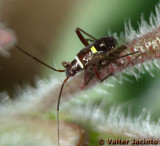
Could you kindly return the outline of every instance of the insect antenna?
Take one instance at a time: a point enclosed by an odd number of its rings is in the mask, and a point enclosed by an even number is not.
[[[47,67],[55,71],[60,72],[65,72],[65,70],[58,70],[52,67],[40,60],[34,56],[30,54],[17,45],[15,47],[26,55],[30,57],[34,60]]]
[[[58,99],[57,108],[57,124],[58,138],[58,146],[59,146],[60,143],[59,142],[60,137],[59,126],[59,108],[61,96],[63,88],[65,84],[70,77],[69,75],[68,78],[67,76],[65,80],[64,80],[60,90]]]

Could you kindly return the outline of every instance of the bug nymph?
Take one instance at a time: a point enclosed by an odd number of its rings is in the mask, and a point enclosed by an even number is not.
[[[111,75],[111,74],[108,75],[102,79],[100,78],[96,65],[102,65],[106,58],[106,54],[115,48],[117,44],[117,40],[111,36],[104,36],[99,39],[97,39],[83,30],[79,28],[76,28],[75,30],[79,38],[84,45],[85,47],[76,55],[74,60],[71,62],[62,62],[63,67],[64,65],[65,70],[58,70],[52,67],[35,57],[30,54],[21,48],[17,45],[16,46],[17,50],[18,49],[25,54],[41,64],[55,71],[60,72],[65,72],[66,76],[66,79],[64,80],[60,89],[57,106],[57,113],[58,141],[58,146],[60,145],[59,140],[60,133],[59,132],[59,108],[61,96],[64,85],[70,77],[74,76],[77,73],[83,70],[84,70],[84,84],[87,84],[87,68],[93,67],[94,72],[96,76],[99,80],[101,82],[103,81]],[[113,56],[112,61],[114,61],[123,57],[125,57],[139,52],[132,52],[134,53],[127,54],[123,56],[114,57]],[[87,39],[81,34],[85,34],[88,38]]]
[[[116,46],[117,42],[118,41],[114,38],[109,36],[105,36],[101,38],[96,40],[91,44],[88,46],[84,48],[76,55],[74,60],[71,62],[62,62],[63,67],[64,65],[66,75],[67,77],[69,76],[73,76],[78,72],[82,70],[86,69],[90,66],[95,64],[96,63],[97,63],[103,59],[108,51],[111,51]]]

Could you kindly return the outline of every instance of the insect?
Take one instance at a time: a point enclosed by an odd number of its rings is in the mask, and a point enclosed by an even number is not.
[[[85,48],[84,48],[76,55],[74,60],[71,62],[62,62],[63,67],[64,65],[65,70],[59,70],[52,67],[35,57],[30,54],[21,48],[17,45],[16,44],[16,48],[23,52],[25,54],[38,62],[43,65],[55,71],[60,72],[65,72],[66,76],[66,77],[61,86],[58,99],[57,106],[57,115],[58,135],[58,146],[60,145],[59,141],[60,137],[59,126],[59,109],[61,96],[63,88],[65,84],[69,78],[75,75],[79,72],[83,70],[84,70],[84,84],[87,84],[87,68],[92,67],[96,76],[100,82],[104,81],[105,79],[111,75],[111,74],[108,75],[102,79],[101,79],[96,66],[98,64],[103,64],[104,59],[106,58],[106,54],[115,48],[117,44],[117,40],[114,37],[110,36],[104,36],[99,39],[97,39],[83,30],[79,28],[76,28],[75,31],[77,34],[77,35],[83,44],[84,44]],[[113,57],[113,59],[114,61],[121,58],[137,53],[139,52],[132,52],[134,53],[127,54],[123,56]],[[85,35],[90,38],[85,38],[84,35]]]

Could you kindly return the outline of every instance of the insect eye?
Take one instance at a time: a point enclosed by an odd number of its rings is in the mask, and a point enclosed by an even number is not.
[[[73,70],[70,71],[71,76],[73,76],[77,73]]]
[[[63,61],[62,64],[65,68],[67,68],[71,66],[71,64],[72,63]]]

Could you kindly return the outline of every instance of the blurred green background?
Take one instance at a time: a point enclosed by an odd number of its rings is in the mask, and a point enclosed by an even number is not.
[[[6,25],[14,30],[17,36],[18,43],[21,47],[37,57],[58,68],[62,68],[61,61],[71,61],[75,56],[78,51],[84,47],[78,38],[74,30],[76,27],[80,27],[92,35],[98,38],[109,33],[107,31],[116,32],[119,36],[120,32],[124,32],[124,22],[128,22],[130,20],[133,27],[136,31],[138,28],[138,21],[140,24],[140,21],[142,14],[147,22],[151,12],[155,13],[155,5],[160,1],[154,0],[129,0],[102,0],[84,1],[86,0],[78,1],[68,0],[67,2],[63,0],[58,1],[52,0],[41,1],[37,0],[32,1],[30,0],[7,0],[3,1],[1,0],[1,19]],[[36,76],[43,78],[47,78],[52,75],[58,74],[35,62],[14,48],[11,52],[12,56],[8,59],[0,57],[0,64],[2,68],[0,72],[0,91],[7,91],[12,97],[14,94],[14,87],[19,84],[20,85],[27,83],[34,85],[34,80]],[[157,80],[146,73],[137,83],[136,78],[130,77],[133,82],[132,85],[130,82],[124,81],[123,86],[117,85],[113,90],[115,90],[112,95],[112,102],[117,103],[126,102],[131,98],[132,105],[138,107],[136,108],[139,112],[144,106],[138,106],[144,102],[139,102],[145,92],[147,92]],[[150,100],[150,98],[143,97],[145,101]],[[150,107],[153,105],[149,101],[150,105],[146,105]],[[117,100],[117,94],[119,95]],[[94,96],[100,96],[99,94]]]
[[[113,33],[115,32],[119,35],[124,29],[124,22],[128,22],[129,19],[136,31],[138,27],[137,21],[140,22],[140,18],[143,13],[145,18],[148,21],[150,13],[154,12],[155,6],[158,2],[158,0],[140,0],[142,1],[134,0],[112,0],[103,0],[99,1],[97,0],[93,0],[92,2],[83,0],[81,1],[68,0],[67,2],[63,0],[58,1],[56,0],[48,0],[44,1],[36,0],[1,0],[1,10],[0,8],[1,19],[6,25],[14,30],[17,36],[18,40],[18,44],[23,48],[32,54],[45,61],[49,64],[54,66],[55,64],[58,68],[62,68],[61,63],[63,61],[71,61],[79,50],[84,47],[76,35],[74,30],[76,27],[80,27],[89,33],[98,38],[102,36],[107,34],[109,29]],[[0,57],[0,60],[2,69],[0,73],[0,91],[9,91],[10,95],[12,92],[15,84],[22,84],[25,82],[33,82],[34,76],[46,77],[55,73],[38,64],[22,54],[17,50],[15,49],[11,51],[12,56],[8,59]]]
[[[148,21],[151,12],[155,13],[155,5],[160,1],[156,0],[129,0],[102,0],[84,1],[86,0],[78,1],[68,0],[67,2],[63,0],[58,1],[52,0],[41,1],[37,0],[32,1],[30,0],[1,0],[1,19],[6,25],[14,30],[17,36],[18,43],[21,47],[37,57],[58,68],[62,68],[61,61],[71,61],[79,50],[84,47],[78,38],[74,30],[76,27],[80,27],[92,35],[98,38],[109,33],[107,31],[116,32],[119,36],[120,32],[124,32],[124,22],[128,22],[129,19],[133,27],[136,31],[138,28],[138,22],[140,23],[141,16],[143,15],[146,21]],[[9,59],[0,57],[0,64],[2,68],[0,72],[0,91],[7,91],[12,96],[14,93],[14,87],[18,84],[22,85],[27,82],[34,85],[34,80],[36,76],[43,78],[47,78],[51,75],[58,74],[35,62],[14,48],[11,52],[12,55]],[[146,74],[137,82],[132,76],[131,79],[134,83],[131,84],[124,81],[123,86],[117,85],[118,90],[114,89],[119,95],[119,99],[115,98],[116,102],[123,102],[130,98],[135,100],[140,98],[158,79],[153,78]],[[140,103],[136,101],[135,104],[138,108]],[[144,100],[148,100],[146,96]]]
[[[94,0],[90,1],[84,0],[79,1],[77,0],[48,0],[44,1],[38,0],[1,0],[1,7],[0,9],[1,19],[6,25],[14,30],[17,36],[18,43],[21,47],[42,60],[46,61],[49,64],[61,69],[62,68],[61,61],[71,61],[79,51],[84,47],[78,38],[74,30],[77,26],[85,30],[85,31],[98,38],[104,35],[107,35],[108,31],[115,32],[119,35],[124,31],[124,22],[128,22],[129,19],[134,29],[137,30],[140,24],[142,13],[146,21],[149,21],[149,17],[152,11],[155,15],[155,6],[160,1],[156,0]],[[143,74],[138,81],[133,77],[124,75],[131,80],[131,82],[124,80],[122,85],[116,81],[115,87],[109,90],[110,94],[107,98],[107,102],[103,109],[108,110],[110,106],[119,105],[127,112],[129,108],[134,117],[139,115],[142,111],[147,113],[148,112],[152,112],[152,117],[155,121],[159,118],[160,110],[159,106],[160,96],[160,72],[158,69],[154,69],[153,73],[156,77],[152,77],[147,73]],[[14,97],[14,87],[18,84],[22,86],[26,83],[32,84],[34,87],[34,80],[37,76],[44,79],[48,79],[51,75],[56,77],[65,75],[60,75],[35,62],[14,48],[11,52],[12,55],[9,59],[0,57],[0,64],[2,68],[0,71],[0,92],[7,91],[11,97]],[[96,92],[88,93],[91,96],[94,104],[96,105],[100,103],[106,95],[99,94]],[[108,91],[105,86],[101,83],[100,88]],[[76,104],[72,105],[76,107]]]

